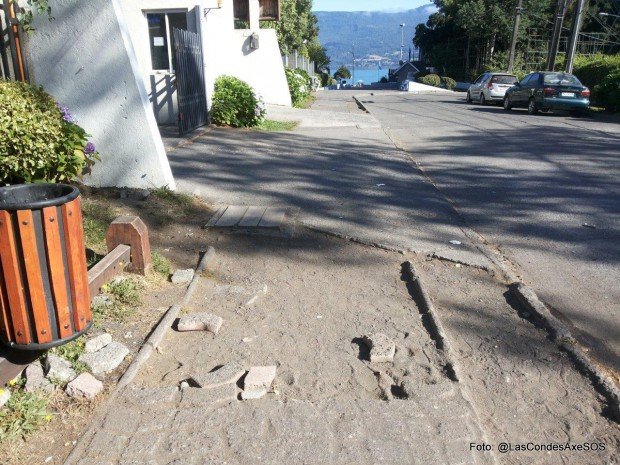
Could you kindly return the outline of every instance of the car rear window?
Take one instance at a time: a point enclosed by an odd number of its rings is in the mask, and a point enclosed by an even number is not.
[[[504,84],[512,84],[510,85],[516,84],[519,80],[515,77],[517,76],[507,75],[497,75],[492,77],[491,82],[491,83]]]
[[[582,85],[578,78],[571,74],[561,73],[550,73],[544,75],[544,84],[549,85],[575,85],[580,86]]]

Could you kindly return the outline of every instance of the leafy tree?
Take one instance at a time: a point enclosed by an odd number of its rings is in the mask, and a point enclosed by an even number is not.
[[[350,79],[352,75],[350,71],[347,67],[343,65],[334,73],[334,78],[337,79]]]
[[[308,54],[310,60],[314,61],[316,69],[323,69],[329,66],[329,64],[332,62],[327,54],[326,49],[317,40],[309,44],[307,48]]]

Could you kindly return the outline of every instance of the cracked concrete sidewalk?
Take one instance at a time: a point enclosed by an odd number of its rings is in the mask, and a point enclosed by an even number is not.
[[[218,335],[205,332],[181,333],[171,330],[136,379],[97,422],[94,436],[84,437],[67,465],[172,465],[261,463],[340,464],[548,464],[618,463],[619,428],[603,416],[604,406],[593,387],[536,325],[518,313],[504,297],[506,288],[491,272],[416,255],[386,251],[301,229],[298,238],[277,238],[235,235],[210,231],[201,232],[203,240],[217,247],[215,262],[200,279],[196,294],[182,313],[209,312],[225,318]],[[277,365],[277,374],[271,392],[260,400],[237,400],[243,381],[220,392],[190,387],[179,391],[179,384],[198,372],[208,371],[233,361],[246,369],[259,365]],[[456,353],[462,380],[452,381],[445,358],[401,274],[401,264],[408,259],[414,261],[432,295]],[[470,443],[497,445],[501,441],[520,442],[569,442],[602,441],[607,445],[607,452],[505,455],[498,462],[496,454],[471,451]],[[397,343],[394,363],[371,363],[362,336],[381,332]],[[387,401],[378,377],[382,372],[392,380],[393,400]]]

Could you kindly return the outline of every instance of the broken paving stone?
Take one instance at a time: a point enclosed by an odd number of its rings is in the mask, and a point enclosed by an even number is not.
[[[11,396],[10,390],[6,389],[0,388],[0,408],[2,408],[9,400]]]
[[[193,375],[190,379],[197,385],[202,388],[212,388],[227,384],[236,383],[246,371],[233,361],[216,370],[208,373]]]
[[[84,349],[84,353],[92,353],[97,351],[108,345],[112,340],[112,336],[106,332],[102,334],[94,337],[86,341]]]
[[[129,349],[124,345],[118,342],[113,341],[98,351],[93,353],[84,354],[79,357],[78,361],[85,363],[93,374],[98,375],[104,374],[117,368],[129,353]]]
[[[177,331],[209,331],[217,335],[224,320],[219,316],[208,313],[195,313],[182,316],[179,320],[177,327]]]
[[[253,392],[259,392],[263,390],[269,391],[276,374],[276,366],[260,366],[258,367],[251,367],[244,380],[244,391]]]
[[[191,282],[194,276],[194,269],[186,269],[184,270],[176,270],[170,279],[173,284],[187,284]]]
[[[62,383],[66,383],[75,379],[77,375],[70,362],[54,354],[48,354],[46,360],[46,377],[50,380],[56,380]]]
[[[204,407],[238,400],[237,399],[237,389],[236,385],[231,383],[232,384],[226,384],[213,388],[198,388],[188,387],[182,391],[182,398],[181,402],[182,406],[197,406]]]
[[[96,397],[103,389],[103,383],[89,373],[82,373],[67,385],[66,392],[70,397],[92,399]]]
[[[382,333],[376,333],[374,334],[363,338],[365,343],[370,349],[370,361],[380,363],[393,361],[395,353],[395,342]]]
[[[263,388],[259,388],[255,389],[244,389],[241,394],[242,401],[243,400],[252,400],[259,399],[263,397],[267,394],[268,390],[269,389]]]
[[[35,362],[27,366],[25,373],[26,381],[25,388],[26,392],[33,392],[38,391],[46,393],[50,393],[55,390],[55,386],[45,377],[43,369],[39,362]]]

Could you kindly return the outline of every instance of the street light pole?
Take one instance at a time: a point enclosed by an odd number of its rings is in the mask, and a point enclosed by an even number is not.
[[[509,56],[508,73],[512,73],[513,72],[515,57],[517,40],[520,22],[522,10],[522,6],[523,0],[518,0],[515,15],[511,44]]]
[[[353,58],[352,75],[352,85],[354,85],[356,81],[355,80],[355,47],[353,43],[352,45],[352,54]]]
[[[405,23],[401,23],[400,25],[401,31],[401,38],[400,57],[400,62],[404,61],[403,60],[404,41],[404,31]]]
[[[620,15],[618,15],[602,12],[598,12],[599,16],[606,17],[611,17],[620,18]]]

